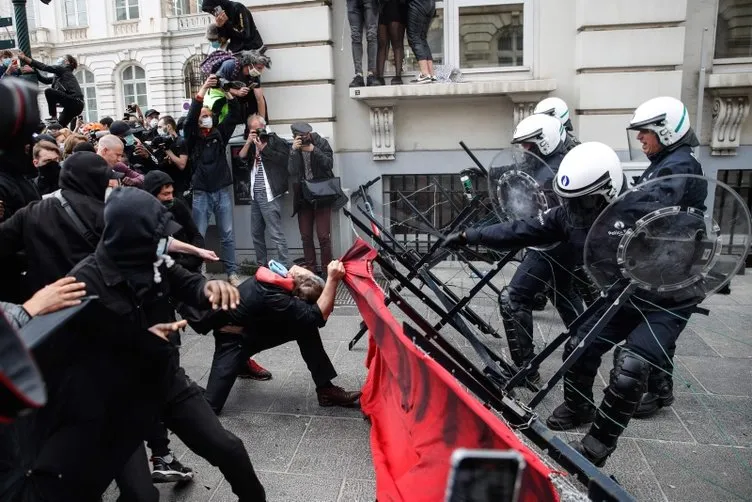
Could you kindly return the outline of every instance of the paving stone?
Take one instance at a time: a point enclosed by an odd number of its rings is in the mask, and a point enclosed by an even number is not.
[[[361,479],[374,479],[374,471],[371,463],[370,442],[362,440],[369,437],[370,426],[365,420],[353,419],[337,419],[313,417],[300,444],[288,472],[304,474],[315,474],[323,477],[336,475]]]
[[[619,441],[617,449],[608,460],[606,464],[602,469],[604,473],[614,476],[619,483],[637,500],[644,502],[661,502],[665,500],[662,490],[647,461],[642,454],[634,440],[624,438]]]
[[[693,328],[687,327],[683,331],[677,341],[676,355],[680,355],[710,357],[714,357],[718,355]]]
[[[225,427],[241,439],[245,444],[255,468],[260,470],[285,471],[291,462],[302,438],[311,421],[311,417],[305,416],[253,413],[246,413],[241,417],[223,418],[222,422]]]
[[[686,426],[699,443],[723,445],[752,447],[752,423],[749,418],[752,414],[752,399],[747,397],[718,396],[706,394],[682,394],[677,396],[673,408]],[[647,434],[641,437],[652,437]]]
[[[279,390],[276,398],[269,409],[270,413],[283,413],[358,418],[363,415],[358,407],[349,408],[335,407],[319,407],[315,386],[309,372],[305,371],[293,371]],[[341,374],[332,382],[348,390],[359,390],[362,386],[362,382],[354,375]]]
[[[669,501],[686,502],[719,502],[749,500],[752,483],[752,450],[717,446],[695,445],[657,441],[637,440],[637,444],[645,456]]]
[[[717,358],[708,358],[689,356],[681,356],[681,361],[708,391],[716,394],[749,396],[752,389],[752,365],[748,359]]]
[[[265,488],[267,500],[275,502],[337,502],[343,481],[340,477],[327,478],[318,476],[311,476],[283,473],[259,471],[258,476]],[[237,496],[233,494],[229,486],[225,482],[210,502],[237,502]]]
[[[338,502],[373,502],[376,491],[375,481],[371,480],[366,480],[346,478]]]

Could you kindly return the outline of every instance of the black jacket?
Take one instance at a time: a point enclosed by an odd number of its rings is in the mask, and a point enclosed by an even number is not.
[[[274,133],[270,133],[267,145],[261,152],[261,156],[264,166],[264,170],[274,198],[285,193],[289,190],[289,184],[288,163],[290,155],[290,144],[285,140]],[[255,145],[252,145],[249,151],[248,165],[252,172],[255,159],[256,151]]]
[[[52,197],[33,203],[19,211],[8,220],[0,225],[0,258],[4,259],[24,249],[29,258],[25,284],[29,294],[65,276],[75,264],[93,252],[104,227],[103,214],[105,194],[111,171],[105,160],[92,152],[77,152],[67,159],[65,168],[61,171],[60,180],[62,194],[92,236],[88,239],[81,234],[57,198]]]
[[[218,28],[218,34],[222,37],[230,40],[227,50],[230,52],[235,53],[245,50],[258,50],[264,45],[262,38],[256,27],[253,17],[250,11],[246,6],[239,2],[224,0],[205,0],[202,6],[204,11],[211,13],[215,6],[220,6],[226,12],[228,19],[224,26]]]
[[[658,153],[649,157],[651,164],[637,180],[636,185],[665,176],[683,174],[688,174],[702,176],[704,175],[701,165],[694,156],[690,145],[683,144],[673,149],[665,149]],[[689,206],[704,210],[707,191],[707,183],[701,180],[673,179],[653,186],[659,187],[662,192],[666,205],[676,205]]]
[[[242,122],[240,107],[236,99],[229,100],[229,114],[222,123],[213,127],[206,136],[199,127],[199,115],[204,101],[194,98],[186,118],[184,128],[184,135],[189,154],[189,160],[192,170],[192,183],[194,191],[215,192],[233,183],[231,168],[227,158],[227,144],[236,126]],[[218,122],[215,116],[214,123]]]
[[[32,59],[29,65],[35,69],[50,73],[54,75],[51,79],[43,76],[39,75],[40,82],[47,84],[51,84],[53,89],[60,91],[76,99],[83,101],[84,96],[73,70],[69,65],[48,65]]]
[[[314,179],[328,179],[334,177],[333,168],[333,152],[327,140],[316,133],[311,133],[314,148],[311,154],[311,168]],[[303,156],[303,152],[299,150],[290,150],[290,154],[288,162],[288,170],[290,175],[293,179],[294,203],[294,209],[293,216],[304,206],[309,204],[303,199],[300,183],[305,177],[305,168]]]
[[[8,219],[19,210],[34,201],[40,200],[41,196],[36,185],[30,178],[33,174],[33,166],[30,158],[18,158],[0,157],[0,199],[4,204],[4,215],[0,222]]]

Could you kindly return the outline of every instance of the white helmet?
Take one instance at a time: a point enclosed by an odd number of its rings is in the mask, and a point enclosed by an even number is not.
[[[656,133],[661,144],[667,147],[674,145],[690,131],[690,122],[687,109],[681,101],[672,97],[658,97],[649,100],[640,105],[635,111],[628,129],[639,130],[650,130]]]
[[[540,114],[549,115],[558,119],[567,130],[572,130],[572,128],[569,109],[565,101],[557,97],[550,97],[542,100],[537,104],[533,112],[535,114]]]
[[[564,126],[556,119],[547,115],[532,115],[519,122],[514,132],[512,142],[513,144],[524,143],[532,143],[536,145],[539,151],[542,156],[547,156],[555,152],[558,147],[564,143],[566,136],[566,132]]]
[[[554,187],[555,193],[563,198],[574,198],[586,195],[597,194],[603,195],[608,203],[619,195],[624,185],[624,176],[620,160],[614,150],[605,144],[598,142],[587,142],[577,146],[568,152],[562,161],[557,172]]]

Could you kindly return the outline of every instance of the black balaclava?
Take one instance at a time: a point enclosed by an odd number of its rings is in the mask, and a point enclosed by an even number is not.
[[[161,240],[170,236],[181,228],[173,219],[171,213],[153,196],[141,189],[130,187],[122,187],[114,190],[106,202],[104,212],[105,228],[99,245],[137,292],[149,288],[161,279],[157,269],[164,263],[171,267],[171,261],[166,257],[166,249],[162,249],[161,255],[156,254]]]

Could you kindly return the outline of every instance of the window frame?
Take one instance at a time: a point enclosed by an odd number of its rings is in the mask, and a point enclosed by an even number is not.
[[[170,15],[174,17],[179,17],[200,14],[202,13],[201,6],[202,0],[171,0],[171,9]],[[187,2],[188,12],[183,12],[183,4]],[[195,7],[196,12],[190,12],[192,7]]]
[[[62,5],[63,15],[65,28],[80,28],[88,26],[88,8],[86,0],[63,0]],[[74,12],[75,24],[69,23],[69,14],[68,9],[69,1],[72,6],[73,4]],[[80,17],[82,13],[84,17],[84,23],[80,22]]]
[[[131,103],[135,101],[144,110],[148,109],[148,80],[145,68],[136,62],[130,62],[120,70],[120,90],[122,94],[123,111]],[[139,83],[143,83],[145,87],[144,98],[144,103],[139,103],[138,98],[139,94],[136,87]],[[128,94],[126,92],[125,85],[130,84],[134,86],[134,99],[129,101],[127,98]],[[133,80],[125,80],[125,73],[129,68],[133,68]],[[144,73],[143,79],[136,78],[136,69],[141,69]]]
[[[94,73],[86,67],[79,67],[74,74],[78,82],[84,95],[84,101],[86,105],[83,113],[86,119],[86,122],[94,122],[98,121],[97,115],[99,111],[97,106],[92,110],[89,105],[89,101],[92,97],[96,106],[97,100],[96,78]],[[88,83],[84,77],[87,73],[91,76],[92,80]],[[91,90],[93,90],[93,96],[89,95]],[[86,117],[93,112],[94,116]]]
[[[115,22],[123,22],[139,20],[141,12],[140,11],[140,0],[114,0],[115,10]],[[123,3],[126,14],[126,16],[123,20],[118,18],[119,4]],[[137,17],[130,17],[130,11],[134,4],[137,10]]]

